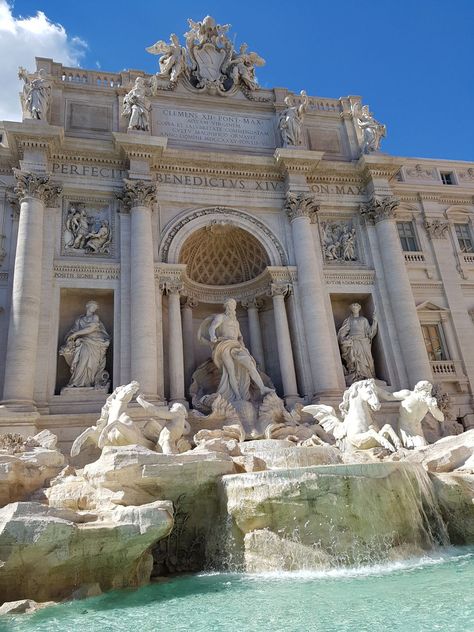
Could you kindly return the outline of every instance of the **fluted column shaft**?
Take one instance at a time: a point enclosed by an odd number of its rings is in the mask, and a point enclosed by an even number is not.
[[[51,187],[48,176],[38,176],[31,173],[14,170],[17,183],[15,190],[20,202],[20,213],[13,282],[11,313],[8,336],[4,390],[4,399],[6,404],[30,407],[34,405],[33,399],[35,379],[40,310],[43,245],[43,222],[45,205],[61,192],[59,187]]]
[[[120,197],[125,205],[130,209],[130,231],[131,235],[130,250],[130,269],[131,347],[131,378],[140,382],[142,391],[150,396],[157,396],[157,359],[156,298],[155,293],[153,245],[152,234],[152,210],[155,199],[155,185],[149,182],[124,180],[124,190]]]
[[[184,373],[183,340],[180,301],[180,287],[167,285],[169,318],[169,375],[170,397],[170,401],[182,401],[185,399],[184,394]]]
[[[290,335],[285,305],[285,295],[288,291],[288,287],[272,286],[271,292],[273,303],[275,323],[275,329],[279,360],[280,370],[284,394],[284,398],[298,398],[296,375]]]
[[[339,387],[339,373],[331,340],[334,335],[334,326],[329,323],[325,300],[326,292],[323,281],[322,265],[316,254],[316,249],[311,227],[310,216],[317,208],[314,199],[311,195],[304,193],[297,194],[289,193],[287,197],[287,204],[286,209],[291,223],[292,235],[295,257],[298,273],[298,283],[300,290],[301,302],[304,318],[304,326],[314,388],[316,395],[333,394]]]
[[[250,347],[251,353],[257,363],[258,367],[261,371],[265,371],[265,367],[263,346],[259,316],[259,309],[263,303],[257,299],[242,302],[242,305],[247,308],[250,339]]]
[[[185,390],[189,387],[194,369],[195,364],[194,351],[194,340],[193,317],[193,309],[199,304],[193,299],[188,296],[183,304],[182,309],[182,324],[184,353],[184,370]]]
[[[432,380],[432,373],[425,345],[405,262],[395,221],[394,209],[399,202],[394,198],[386,197],[381,199],[374,198],[368,205],[364,205],[361,209],[361,213],[369,221],[375,222],[376,231],[382,262],[384,278],[390,292],[389,296],[400,346],[406,369],[410,388],[419,380]]]

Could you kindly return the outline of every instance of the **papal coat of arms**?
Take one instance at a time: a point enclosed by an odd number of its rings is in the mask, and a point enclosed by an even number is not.
[[[159,80],[168,80],[172,89],[181,77],[189,86],[198,91],[205,91],[211,94],[229,95],[240,88],[247,96],[259,87],[255,75],[255,67],[263,66],[265,62],[256,52],[248,52],[246,43],[241,45],[239,51],[235,50],[233,45],[226,34],[231,25],[218,25],[211,16],[206,16],[201,23],[188,19],[190,30],[185,34],[186,46],[181,46],[177,35],[172,33],[169,44],[161,40],[145,50],[153,54],[160,55],[159,63],[160,71],[155,77]]]

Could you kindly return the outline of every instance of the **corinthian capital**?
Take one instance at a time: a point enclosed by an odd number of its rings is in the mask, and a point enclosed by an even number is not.
[[[378,197],[374,196],[368,203],[360,205],[360,213],[369,223],[375,223],[387,219],[391,219],[395,217],[395,210],[399,204],[399,199],[393,196]]]
[[[147,182],[139,180],[134,180],[124,179],[124,188],[122,192],[116,194],[116,196],[128,210],[137,206],[145,206],[151,208],[156,199],[156,187],[155,183]]]
[[[56,204],[56,200],[62,191],[62,187],[50,183],[50,176],[44,176],[14,168],[13,170],[16,181],[14,192],[20,202],[24,199],[28,197],[39,199],[47,206],[52,206]]]
[[[299,217],[308,217],[312,222],[319,207],[313,195],[306,192],[294,192],[288,191],[284,208],[285,208],[290,222]]]

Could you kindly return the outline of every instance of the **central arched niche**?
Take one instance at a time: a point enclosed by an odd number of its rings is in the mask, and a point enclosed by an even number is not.
[[[228,222],[215,220],[208,225],[195,231],[184,243],[179,256],[179,262],[187,265],[186,271],[189,278],[193,281],[200,284],[216,286],[240,284],[255,278],[263,272],[271,264],[266,251],[260,241],[249,232]]]

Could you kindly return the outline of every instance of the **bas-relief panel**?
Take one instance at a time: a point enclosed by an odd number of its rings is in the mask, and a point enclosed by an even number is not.
[[[91,200],[70,197],[64,198],[61,231],[61,254],[65,256],[74,256],[86,258],[90,256],[99,257],[114,257],[116,248],[115,239],[115,213],[113,213],[114,203],[110,200]]]
[[[353,219],[347,218],[325,217],[327,218],[320,218],[319,225],[322,250],[325,263],[350,265],[351,264],[362,263],[361,249],[358,238],[356,225]]]

